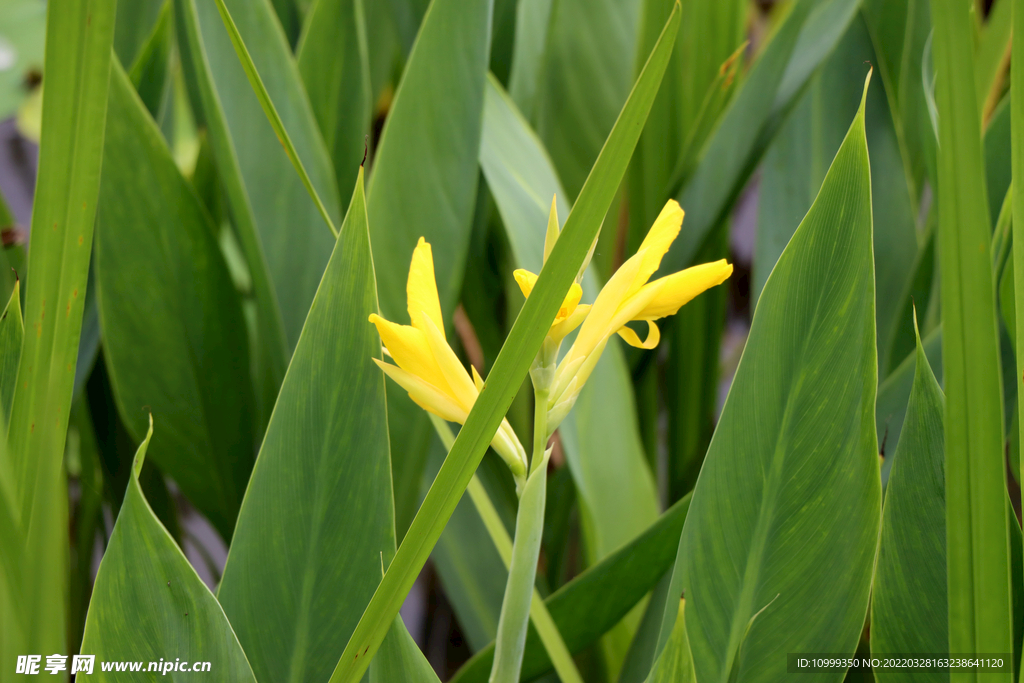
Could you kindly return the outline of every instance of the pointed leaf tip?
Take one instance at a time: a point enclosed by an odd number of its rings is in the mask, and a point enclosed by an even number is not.
[[[141,473],[149,443],[153,434],[153,419],[151,411],[149,414],[149,424],[146,436],[143,441],[139,446],[134,459],[133,470],[134,475],[137,479]]]

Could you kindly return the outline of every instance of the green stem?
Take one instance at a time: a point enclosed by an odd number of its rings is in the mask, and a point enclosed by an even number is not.
[[[549,389],[546,387],[542,389],[535,389],[535,409],[533,443],[533,452],[531,458],[529,474],[532,474],[540,462],[544,459],[544,455],[549,436],[547,426],[547,420]]]
[[[583,679],[576,667],[574,660],[544,602],[538,591],[534,587],[530,605],[530,618],[562,683],[583,683]],[[467,489],[471,499],[487,530],[494,545],[507,569],[511,567],[513,543],[494,505],[478,477],[474,475]],[[431,413],[431,420],[445,448],[450,450],[455,438],[447,422]]]

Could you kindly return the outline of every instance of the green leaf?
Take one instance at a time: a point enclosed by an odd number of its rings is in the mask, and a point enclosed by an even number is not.
[[[828,54],[841,37],[857,9],[860,0],[798,0],[750,70],[744,83],[733,98],[705,147],[699,163],[688,178],[678,178],[670,189],[687,212],[687,229],[683,231],[662,263],[662,272],[674,272],[689,265],[713,228],[726,216],[792,105],[817,66]],[[680,192],[675,185],[683,185]]]
[[[899,443],[916,372],[916,350],[902,361],[878,387],[876,405],[876,428],[879,439],[880,453],[891,456]],[[942,330],[940,325],[923,339],[923,349],[938,381],[942,382]],[[882,472],[883,484],[887,479],[892,462],[891,457],[887,457]]]
[[[950,652],[1011,652],[1009,536],[1006,514],[1003,416],[992,264],[989,252],[991,225],[986,198],[986,182],[972,59],[972,21],[967,4],[954,0],[932,0],[934,66],[937,75],[935,96],[939,120],[938,185],[939,241],[943,327],[943,372],[946,395],[946,487]],[[958,680],[977,680],[980,675],[967,673]]]
[[[24,334],[24,329],[20,301],[20,281],[17,281],[2,315],[0,315],[0,408],[3,412],[3,424],[9,424],[11,410]]]
[[[370,359],[381,358],[380,342],[367,319],[377,308],[365,204],[360,173],[339,240],[322,279],[280,393],[242,505],[218,595],[260,680],[297,682],[325,680],[380,579],[382,567],[390,561],[395,548],[383,375]],[[276,628],[265,628],[269,618]]]
[[[876,653],[943,653],[948,647],[944,458],[943,396],[918,336],[915,357],[916,369],[904,426],[896,451],[885,495],[878,561],[872,595],[871,620],[871,652]],[[874,673],[879,681],[949,681],[949,672],[898,672],[879,667]]]
[[[253,401],[246,330],[241,305],[208,217],[187,181],[182,177],[160,133],[119,65],[111,76],[106,139],[96,242],[96,277],[105,359],[121,417],[135,441],[146,435],[148,410],[161,416],[161,437],[151,450],[151,458],[176,481],[184,494],[208,519],[226,541],[230,539],[253,464]]]
[[[133,0],[119,3],[117,9],[113,43],[115,52],[120,62],[125,65],[133,65],[145,49],[145,45],[168,2],[164,0]]]
[[[571,199],[577,196],[629,92],[635,75],[643,65],[646,49],[638,59],[639,67],[633,68],[637,53],[636,45],[642,0],[559,0],[552,3],[542,65],[536,72],[539,81],[536,85],[536,130],[550,152]],[[648,49],[661,31],[666,12],[651,38]]]
[[[192,103],[207,131],[220,179],[224,186],[229,212],[248,263],[257,305],[257,399],[263,424],[268,418],[286,367],[335,242],[267,119],[237,54],[215,3],[184,0],[175,3],[176,31]],[[338,222],[340,201],[330,161],[284,33],[268,2],[247,3],[231,0],[226,5],[235,17],[240,38],[253,49],[250,56],[303,165],[334,224]]]
[[[222,680],[255,683],[255,679],[241,647],[222,609],[151,509],[139,483],[139,476],[153,431],[151,426],[135,457],[127,492],[108,545],[100,564],[86,622],[81,652],[96,656],[92,677],[102,681],[151,681],[154,674],[143,671],[135,673],[102,672],[100,663],[129,657],[149,667],[151,663],[176,664],[179,655],[190,663],[209,662],[209,673]],[[188,676],[176,673],[174,679]]]
[[[909,193],[918,202],[926,175],[934,181],[934,158],[936,143],[926,100],[926,90],[932,85],[923,82],[925,47],[932,28],[928,3],[921,0],[862,0],[862,13],[873,43],[877,66],[893,116],[893,125],[903,159]]]
[[[1012,167],[1011,152],[1011,124],[1010,97],[1005,97],[998,105],[988,121],[983,140],[986,175],[986,181],[989,215],[995,221],[998,216],[1007,192],[1011,184]]]
[[[759,292],[794,230],[814,199],[829,164],[845,135],[844,125],[856,111],[859,102],[864,62],[873,62],[875,57],[869,35],[861,18],[856,17],[830,58],[825,62],[766,154],[762,172],[755,262],[754,291]],[[903,163],[884,89],[877,88],[869,94],[866,113],[866,127],[871,155],[876,287],[876,318],[880,377],[888,375],[890,349],[896,334],[910,321],[900,321],[913,272],[906,267],[914,261],[917,252],[916,213],[917,198],[909,194]]]
[[[508,89],[511,96],[528,120],[535,120],[537,92],[544,63],[544,55],[548,31],[551,24],[551,10],[554,0],[519,0],[516,9],[516,21],[512,60],[508,82]]]
[[[671,567],[690,501],[687,495],[667,511],[637,539],[586,570],[546,599],[545,603],[570,652],[578,652],[592,644],[625,616]],[[530,680],[551,671],[552,665],[535,631],[532,627],[528,633],[522,671],[522,680]],[[452,677],[452,683],[473,683],[487,681],[495,647],[491,644],[476,654]]]
[[[854,652],[864,622],[877,540],[881,496],[874,419],[876,370],[870,174],[864,124],[867,82],[861,106],[811,208],[794,235],[764,287],[744,351],[696,487],[680,543],[676,569],[687,597],[686,625],[698,679],[709,681],[764,681],[785,677],[786,662],[778,652]],[[842,671],[821,680],[842,680]],[[804,541],[811,535],[820,540],[811,546]]]
[[[355,683],[365,670],[367,657],[372,657],[457,504],[536,355],[564,297],[587,254],[620,183],[657,89],[678,27],[678,12],[672,14],[595,165],[531,294],[520,313],[448,457],[431,486],[392,563],[350,639],[331,679],[332,683]]]
[[[132,84],[138,92],[147,109],[156,121],[160,121],[163,108],[170,98],[171,78],[170,60],[174,44],[173,23],[173,10],[170,2],[166,2],[144,43],[140,46],[137,57],[132,61],[121,61],[122,65],[127,65]],[[122,3],[122,8],[133,3]]]
[[[33,279],[27,290],[24,315],[27,326],[13,401],[7,452],[0,469],[11,473],[13,486],[11,502],[25,535],[23,571],[26,578],[23,596],[29,611],[24,617],[26,646],[36,652],[65,652],[67,589],[67,493],[62,464],[82,320],[101,165],[115,3],[92,0],[47,13],[47,95],[42,105],[43,132],[34,200],[28,269]]]
[[[987,121],[1000,100],[1004,78],[1009,66],[1012,31],[1012,10],[1013,0],[999,0],[992,3],[983,27],[977,39],[974,57],[974,70],[979,114],[983,121]]]
[[[394,624],[382,644],[370,667],[369,683],[439,683],[437,676],[408,632],[400,616],[395,618]]]
[[[679,604],[678,613],[672,632],[666,645],[646,682],[648,683],[695,683],[696,679],[684,619],[685,601],[681,600]]]
[[[451,0],[435,0],[426,12],[394,98],[374,160],[373,172],[368,188],[368,209],[382,316],[398,322],[406,320],[406,278],[413,249],[421,235],[431,244],[441,308],[447,317],[453,315],[462,284],[476,198],[479,174],[478,163],[483,97],[489,53],[492,0],[468,3]],[[413,516],[432,431],[424,413],[402,392],[390,392],[388,407],[399,537],[403,534]]]
[[[357,162],[364,151],[364,136],[369,133],[372,104],[368,53],[363,0],[318,0],[309,11],[297,51],[298,66],[315,116],[334,166],[340,193],[344,196],[348,188],[353,186],[358,170]]]

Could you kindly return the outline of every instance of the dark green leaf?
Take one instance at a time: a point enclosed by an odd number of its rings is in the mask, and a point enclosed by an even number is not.
[[[112,74],[96,243],[97,287],[106,361],[121,417],[136,441],[145,435],[149,410],[161,417],[161,436],[150,455],[207,517],[225,540],[229,541],[253,463],[252,397],[246,330],[241,305],[204,209],[173,161],[161,135],[120,67]]]

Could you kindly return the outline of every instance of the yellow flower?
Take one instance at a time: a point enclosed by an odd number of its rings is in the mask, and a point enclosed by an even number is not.
[[[580,305],[579,302],[582,296],[582,288],[578,283],[573,282],[563,301],[558,313],[552,324],[549,335],[558,342],[582,323],[590,309],[590,305]],[[535,285],[538,275],[524,269],[517,269],[512,273],[525,298],[529,296]]]
[[[669,200],[655,221],[636,254],[624,262],[603,288],[590,309],[571,348],[559,364],[549,403],[554,412],[555,424],[565,416],[592,370],[611,335],[617,333],[630,345],[647,349],[655,348],[660,339],[660,332],[654,321],[676,313],[680,307],[704,291],[725,281],[732,273],[733,267],[724,260],[698,265],[668,276],[649,282],[680,230],[684,214],[677,201]],[[625,325],[632,321],[645,321],[648,326],[647,339],[642,341],[634,331]]]
[[[472,379],[446,340],[434,272],[431,246],[421,236],[414,251],[407,281],[407,306],[412,325],[402,325],[391,322],[376,314],[369,315],[369,321],[374,324],[388,353],[397,365],[389,364],[373,359],[389,377],[407,391],[411,399],[421,407],[445,420],[463,425],[484,383],[474,369]],[[517,481],[525,476],[527,463],[525,451],[507,420],[503,421],[490,446],[505,460]]]

